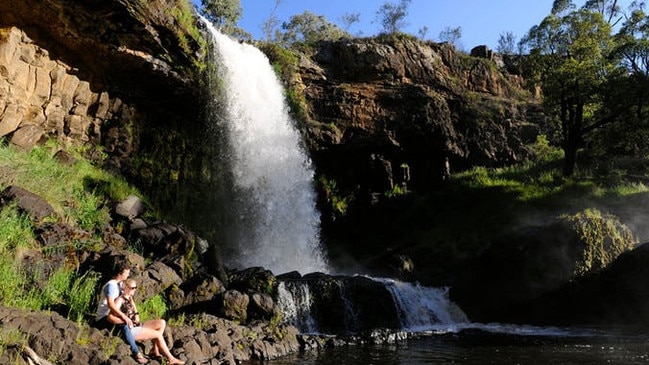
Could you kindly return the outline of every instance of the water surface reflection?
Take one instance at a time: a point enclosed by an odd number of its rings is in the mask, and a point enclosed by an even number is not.
[[[488,364],[525,365],[569,364],[590,365],[619,364],[631,365],[638,364],[649,364],[649,335],[616,330],[596,330],[501,326],[497,325],[478,328],[463,329],[455,333],[431,334],[390,345],[360,345],[331,348],[294,355],[264,363],[270,365],[419,365],[430,364],[457,364],[480,365]],[[249,362],[245,365],[260,364],[260,362]]]

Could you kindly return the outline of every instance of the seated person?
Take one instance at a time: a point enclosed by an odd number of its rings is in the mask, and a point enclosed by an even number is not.
[[[133,296],[137,287],[135,280],[128,279],[124,281],[123,293],[115,301],[115,305],[130,319],[133,324],[131,331],[135,340],[138,341],[153,340],[153,347],[150,356],[160,358],[162,353],[167,360],[167,363],[172,365],[179,364],[181,365],[185,363],[172,355],[164,339],[163,334],[166,327],[166,321],[162,319],[149,320],[141,323],[139,315]]]
[[[126,262],[115,262],[111,278],[102,288],[98,307],[95,320],[96,327],[100,329],[110,329],[114,327],[118,328],[122,333],[124,338],[131,348],[132,355],[137,362],[141,364],[149,362],[140,352],[131,331],[133,324],[131,319],[119,310],[119,307],[115,304],[115,300],[121,295],[121,283],[127,279],[130,274],[130,268]]]

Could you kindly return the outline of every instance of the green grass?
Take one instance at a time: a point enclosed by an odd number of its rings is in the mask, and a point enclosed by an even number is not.
[[[51,204],[56,215],[55,219],[79,228],[91,231],[101,231],[108,223],[110,218],[108,208],[108,203],[125,199],[130,194],[141,196],[137,190],[127,184],[125,180],[110,174],[93,165],[82,157],[83,151],[72,151],[73,156],[78,160],[71,166],[64,165],[53,158],[56,146],[49,144],[43,146],[37,146],[27,154],[9,146],[0,146],[0,188],[3,189],[10,185],[16,185],[40,196]]]
[[[55,267],[54,271],[44,270],[37,265],[48,266],[48,260],[81,250],[92,250],[101,240],[101,233],[110,221],[109,206],[124,199],[131,194],[141,196],[137,190],[127,184],[124,180],[96,167],[83,157],[84,150],[69,151],[76,161],[71,167],[60,162],[53,155],[59,149],[54,143],[48,143],[43,146],[38,146],[26,153],[9,146],[0,145],[0,190],[12,185],[28,190],[43,198],[53,207],[54,213],[43,222],[36,222],[20,210],[16,204],[11,204],[0,209],[0,279],[4,283],[0,288],[0,304],[13,307],[40,310],[56,309],[70,319],[78,322],[90,315],[99,275],[91,271],[82,275],[66,264]],[[68,241],[42,248],[36,241],[35,232],[42,223],[60,223],[89,232],[93,237],[72,238]],[[42,256],[30,267],[21,267],[20,263],[25,254]],[[48,275],[48,277],[36,277],[32,275]]]
[[[157,295],[144,301],[138,305],[138,312],[140,312],[140,316],[143,321],[161,318],[165,318],[168,311],[168,306],[164,299],[161,295]]]

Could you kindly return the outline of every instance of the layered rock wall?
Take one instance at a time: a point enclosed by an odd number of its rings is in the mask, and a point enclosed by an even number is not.
[[[362,198],[382,196],[398,187],[412,191],[425,192],[435,188],[448,177],[451,171],[459,171],[474,166],[502,166],[520,161],[527,156],[526,143],[533,142],[543,117],[538,99],[524,89],[522,77],[509,73],[491,59],[469,56],[455,50],[452,45],[424,42],[408,37],[385,37],[381,38],[347,39],[331,42],[322,42],[303,54],[296,68],[296,76],[288,82],[296,95],[303,95],[308,123],[304,127],[312,155],[319,173],[337,182],[338,188]]]
[[[89,142],[98,144],[107,137],[102,137],[102,129],[108,121],[133,114],[134,110],[116,97],[111,97],[108,92],[91,90],[90,83],[77,75],[78,70],[62,61],[51,58],[48,50],[38,46],[21,30],[15,27],[0,28],[0,107],[0,137],[8,137],[12,143],[28,150],[43,138],[55,138],[64,145],[79,145]]]

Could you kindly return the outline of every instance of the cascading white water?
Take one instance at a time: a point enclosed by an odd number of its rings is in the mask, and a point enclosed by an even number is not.
[[[283,88],[267,58],[261,51],[251,45],[238,42],[219,32],[207,20],[203,19],[214,40],[220,91],[220,102],[224,107],[224,127],[229,145],[228,158],[232,170],[234,211],[231,222],[235,232],[230,232],[228,246],[235,248],[233,254],[226,256],[230,265],[241,267],[261,266],[277,274],[295,270],[302,272],[327,272],[328,268],[319,241],[320,218],[316,208],[312,165],[300,144],[300,137],[289,115]]]
[[[454,303],[449,298],[447,288],[424,287],[417,283],[400,282],[394,279],[365,277],[385,287],[394,301],[395,315],[400,323],[400,330],[417,332],[432,330],[455,330],[470,323],[464,312]],[[295,326],[303,332],[316,333],[320,331],[317,321],[313,318],[311,310],[319,304],[313,302],[309,280],[299,281],[292,281],[280,281],[278,288],[278,303],[284,314],[284,319]],[[331,283],[332,279],[340,290],[340,297],[344,307],[341,318],[344,322],[344,329],[353,332],[364,326],[360,321],[363,309],[358,307],[352,299],[353,295],[342,280],[330,277],[324,282]],[[335,321],[333,317],[324,320]],[[317,280],[314,284],[318,288]]]
[[[280,282],[278,285],[278,304],[282,311],[285,321],[294,325],[305,333],[317,332],[317,326],[311,314],[312,299],[308,285],[296,282]]]
[[[402,329],[416,331],[429,329],[434,325],[454,325],[462,323],[468,323],[469,321],[465,313],[448,298],[448,288],[423,287],[417,283],[400,282],[392,279],[372,278],[374,280],[382,282],[391,294],[398,309]]]

